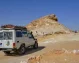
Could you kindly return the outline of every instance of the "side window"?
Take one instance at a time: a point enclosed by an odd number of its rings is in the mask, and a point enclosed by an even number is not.
[[[27,37],[27,32],[22,32],[23,36],[26,37]]]
[[[30,38],[34,38],[32,34],[30,33],[32,32],[27,31],[27,36]]]
[[[31,38],[33,38],[31,34],[29,33],[28,32],[28,37]]]
[[[22,33],[19,31],[16,32],[16,37],[22,37]]]

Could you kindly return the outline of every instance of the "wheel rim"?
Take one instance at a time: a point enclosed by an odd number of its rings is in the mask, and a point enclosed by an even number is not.
[[[20,51],[20,54],[23,54],[25,52],[25,48],[23,46]]]
[[[25,49],[24,46],[21,50],[23,54],[25,50]]]

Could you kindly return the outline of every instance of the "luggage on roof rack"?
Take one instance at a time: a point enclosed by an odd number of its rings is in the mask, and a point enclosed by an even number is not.
[[[0,27],[3,29],[7,28],[11,29],[20,30],[27,30],[27,28],[23,26],[17,26],[9,24],[8,25],[4,25]]]

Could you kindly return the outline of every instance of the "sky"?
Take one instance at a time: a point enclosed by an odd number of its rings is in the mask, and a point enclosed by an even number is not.
[[[79,30],[79,0],[0,0],[0,26],[6,24],[11,24],[25,26],[32,21],[46,15],[53,14],[54,14],[58,17],[59,23],[63,24],[64,25],[70,29],[75,30]]]

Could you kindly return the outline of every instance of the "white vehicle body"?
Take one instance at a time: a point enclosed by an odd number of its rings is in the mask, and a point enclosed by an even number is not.
[[[14,49],[19,49],[23,43],[25,46],[26,47],[28,47],[35,44],[35,40],[32,36],[31,34],[26,31],[17,30],[11,29],[1,29],[0,32],[0,49],[4,51],[10,51]]]

